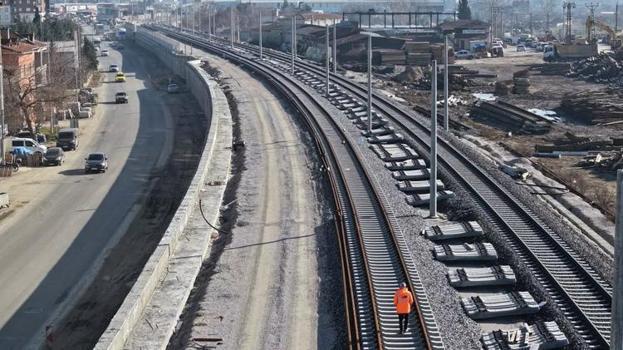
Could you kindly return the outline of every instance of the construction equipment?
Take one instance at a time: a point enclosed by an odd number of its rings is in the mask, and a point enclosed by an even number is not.
[[[563,44],[555,43],[557,44],[546,45],[544,46],[543,59],[548,62],[558,60],[564,61],[567,60],[576,60],[596,56],[598,53],[598,47],[596,43],[591,43],[587,44],[583,43],[575,43]]]
[[[593,17],[589,16],[586,21],[586,27],[588,42],[590,43],[596,40],[592,34],[595,27],[608,34],[609,43],[613,51],[621,49],[623,42],[623,33],[616,33],[610,26],[603,22],[595,19]]]

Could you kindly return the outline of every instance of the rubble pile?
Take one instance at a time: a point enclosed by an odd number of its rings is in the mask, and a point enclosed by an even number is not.
[[[573,78],[578,78],[583,80],[592,82],[612,85],[614,87],[623,87],[623,63],[610,53],[600,53],[600,55],[580,60],[572,64],[571,70],[566,76]]]
[[[587,91],[567,94],[563,97],[560,108],[570,115],[587,123],[598,124],[605,124],[616,123],[623,120],[623,100],[620,95],[603,92],[593,92]]]
[[[431,85],[430,70],[425,69],[418,67],[407,66],[404,71],[391,78],[395,81],[419,90],[431,90]],[[455,91],[462,90],[467,87],[476,85],[474,81],[460,74],[454,74],[450,70],[449,81],[450,90]],[[438,73],[438,88],[443,89],[443,72]]]
[[[426,76],[422,68],[418,67],[407,66],[403,72],[395,76],[392,80],[403,83],[410,83],[419,81],[426,78]]]

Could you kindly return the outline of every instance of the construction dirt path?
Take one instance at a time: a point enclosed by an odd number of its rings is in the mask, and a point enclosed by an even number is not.
[[[340,330],[343,324],[341,308],[341,286],[332,212],[324,203],[326,194],[317,167],[317,162],[309,148],[309,137],[298,128],[296,117],[264,84],[248,73],[222,59],[205,55],[213,71],[220,70],[220,80],[229,98],[236,126],[235,136],[245,141],[245,148],[234,155],[234,177],[228,188],[225,201],[228,206],[224,216],[229,222],[222,225],[223,231],[214,242],[209,260],[203,267],[169,348],[182,349],[202,345],[201,338],[222,339],[220,349],[322,349],[341,348]]]

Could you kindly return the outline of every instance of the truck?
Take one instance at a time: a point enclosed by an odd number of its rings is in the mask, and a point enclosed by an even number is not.
[[[104,24],[100,23],[96,23],[95,25],[95,29],[96,35],[100,35],[104,33],[105,29],[104,28]]]
[[[571,43],[565,44],[558,43],[554,44],[549,44],[544,46],[543,51],[543,59],[548,62],[555,61],[576,60],[596,56],[598,53],[598,47],[596,43],[587,44],[579,43]]]
[[[126,28],[119,28],[117,32],[117,39],[120,40],[124,40],[126,38],[126,34],[127,32]]]

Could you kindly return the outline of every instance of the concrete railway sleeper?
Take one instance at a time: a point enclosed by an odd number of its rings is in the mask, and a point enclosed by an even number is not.
[[[520,261],[526,265],[534,278],[574,328],[576,333],[591,348],[607,348],[610,338],[610,308],[612,300],[612,289],[583,258],[570,247],[529,208],[522,203],[477,165],[450,143],[440,137],[439,144],[439,153],[441,169],[452,180],[461,185],[475,196],[477,203],[486,214],[488,220],[510,245]],[[373,108],[397,126],[403,129],[403,135],[417,148],[428,151],[430,129],[415,117],[413,113],[378,94],[373,93]],[[330,79],[332,83],[350,94],[354,99],[364,103],[368,95],[364,87],[338,75],[331,74]],[[315,74],[320,79],[324,79],[324,71],[320,66],[301,60],[297,60],[297,66],[306,68],[306,72]],[[274,60],[289,64],[289,55],[272,50],[265,50],[265,55]],[[247,55],[256,55],[257,47],[240,43],[237,48],[247,50]]]
[[[339,229],[343,235],[339,245],[348,249],[345,255],[349,269],[342,274],[349,279],[346,294],[347,304],[355,310],[350,310],[357,318],[357,325],[348,325],[353,348],[374,349],[443,349],[443,344],[436,331],[431,334],[428,329],[437,330],[428,308],[424,311],[416,301],[416,313],[411,314],[411,324],[417,326],[405,335],[399,335],[397,320],[392,302],[393,293],[400,282],[407,281],[417,300],[424,289],[413,276],[414,265],[405,262],[405,253],[397,241],[393,220],[379,199],[379,192],[363,164],[361,158],[349,139],[338,126],[316,97],[300,87],[291,77],[278,70],[259,64],[245,56],[183,34],[168,32],[172,37],[186,41],[235,61],[261,74],[301,112],[316,137],[327,166],[330,170],[331,180],[338,209]]]

